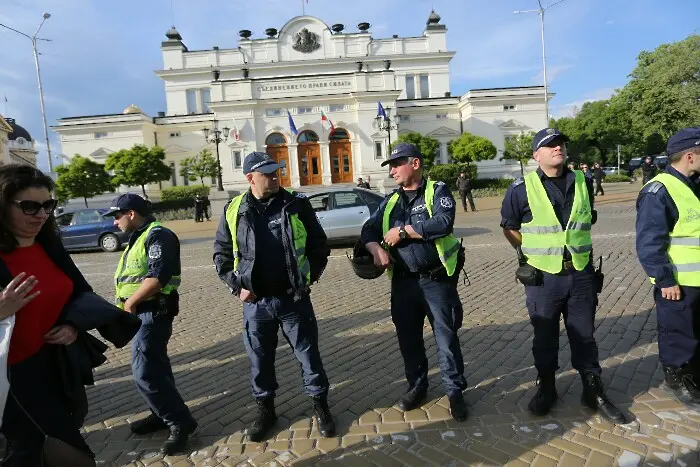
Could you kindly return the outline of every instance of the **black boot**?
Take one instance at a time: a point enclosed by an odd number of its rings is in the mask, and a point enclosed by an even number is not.
[[[540,374],[537,379],[538,391],[528,404],[528,408],[530,412],[536,415],[541,416],[547,415],[558,398],[555,382],[555,373],[550,373],[548,374]]]
[[[455,421],[462,422],[466,420],[468,415],[467,407],[465,402],[463,396],[462,392],[460,391],[448,397],[450,404],[450,410],[452,417]]]
[[[326,395],[321,395],[317,396],[313,396],[312,399],[313,412],[317,419],[320,435],[326,438],[333,437],[336,435],[336,429],[334,421],[329,409]]]
[[[139,435],[143,435],[153,433],[157,431],[162,430],[168,428],[167,424],[153,413],[144,419],[136,421],[130,424],[130,429],[132,433]]]
[[[400,410],[405,411],[409,411],[417,408],[425,401],[427,394],[427,387],[417,387],[419,388],[414,388],[405,393],[400,400],[397,405]]]
[[[262,399],[256,399],[255,401],[257,405],[258,413],[256,420],[254,420],[250,428],[247,429],[247,437],[252,442],[259,442],[265,439],[269,430],[273,427],[277,419],[274,404],[274,398],[266,398]]]
[[[167,456],[182,453],[187,447],[190,435],[195,432],[198,426],[197,422],[193,418],[190,421],[176,425],[170,426],[170,435],[161,447],[161,453]]]
[[[592,373],[588,373],[581,376],[583,384],[583,391],[581,399],[581,403],[598,412],[601,415],[614,423],[623,424],[626,422],[626,418],[622,411],[617,408],[610,400],[605,393],[601,378],[596,374]]]
[[[700,389],[699,378],[693,374],[692,370],[687,364],[680,368],[665,366],[663,368],[665,376],[663,387],[675,397],[678,401],[695,409],[700,409]]]

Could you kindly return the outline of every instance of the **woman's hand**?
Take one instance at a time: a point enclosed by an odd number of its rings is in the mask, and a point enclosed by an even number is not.
[[[26,273],[22,272],[15,277],[7,286],[4,290],[0,291],[0,319],[4,319],[15,314],[25,305],[30,302],[40,294],[40,291],[31,292],[38,283],[37,279],[33,276],[26,277]]]
[[[73,343],[77,339],[78,331],[74,326],[65,324],[56,326],[44,336],[45,342],[50,344],[61,345],[69,345]]]

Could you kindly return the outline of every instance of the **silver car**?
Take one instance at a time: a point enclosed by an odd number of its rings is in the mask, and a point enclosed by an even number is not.
[[[360,238],[361,230],[363,225],[372,213],[376,211],[383,200],[384,196],[369,190],[361,188],[331,190],[323,192],[308,193],[307,196],[329,240],[333,242],[353,242]]]

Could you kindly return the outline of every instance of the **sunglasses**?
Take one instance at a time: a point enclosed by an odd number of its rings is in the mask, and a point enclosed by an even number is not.
[[[13,200],[20,208],[25,215],[36,215],[39,211],[43,209],[46,214],[51,214],[57,206],[57,200],[53,199],[50,199],[42,203],[36,201],[30,200]]]
[[[565,147],[567,142],[560,139],[552,139],[554,140],[548,142],[544,144],[542,144],[542,147],[554,148],[558,146]]]

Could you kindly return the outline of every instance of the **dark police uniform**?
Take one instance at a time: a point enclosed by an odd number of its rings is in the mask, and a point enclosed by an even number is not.
[[[310,296],[309,284],[317,281],[326,267],[330,250],[327,244],[327,238],[309,202],[305,197],[280,188],[279,192],[264,200],[257,200],[250,190],[228,203],[216,233],[213,258],[218,275],[235,296],[245,289],[255,294],[256,301],[243,303],[244,342],[251,364],[253,393],[258,407],[258,418],[247,432],[252,441],[261,441],[276,419],[274,408],[275,391],[279,388],[275,374],[275,355],[279,326],[301,365],[305,391],[312,397],[314,412],[318,417],[322,436],[334,436],[335,426],[327,406],[328,380],[324,370],[318,345],[318,328]],[[244,163],[244,172],[249,173],[256,170],[266,174],[275,172],[279,167],[267,154],[255,152],[248,155]],[[308,259],[308,269],[300,266],[301,255]],[[296,244],[304,234],[306,243]],[[304,230],[305,234],[295,233],[295,228]],[[234,253],[234,234],[238,252]],[[238,206],[236,212],[232,212],[231,205]],[[233,233],[231,226],[235,220],[236,226]]]
[[[460,394],[467,386],[464,374],[464,364],[457,332],[462,326],[463,310],[457,289],[457,282],[463,259],[453,276],[448,277],[439,257],[434,240],[452,234],[455,215],[455,201],[449,188],[443,182],[437,182],[431,218],[425,203],[426,180],[423,179],[418,190],[412,192],[398,188],[399,198],[390,215],[390,228],[410,225],[423,239],[404,239],[389,251],[394,259],[391,287],[391,312],[405,366],[405,372],[410,391],[424,391],[428,385],[428,366],[423,337],[423,327],[426,314],[433,329],[438,349],[438,357],[444,389],[448,395]],[[383,237],[383,215],[390,197],[389,195],[363,226],[361,240],[365,244],[372,242],[382,243]]]
[[[700,407],[700,286],[688,285],[688,278],[697,285],[700,272],[697,262],[697,250],[700,246],[698,237],[680,238],[677,243],[683,248],[694,249],[694,255],[681,251],[680,256],[690,260],[691,264],[681,265],[672,263],[671,255],[672,232],[679,228],[679,202],[686,202],[681,200],[674,200],[664,182],[654,179],[643,187],[637,200],[636,245],[639,260],[646,273],[654,282],[654,296],[657,310],[659,357],[665,373],[665,384],[680,401],[694,407]],[[667,151],[669,155],[700,145],[700,127],[682,130],[669,140]],[[687,193],[691,201],[693,194],[700,199],[700,173],[688,178],[669,164],[664,171],[690,189]],[[690,204],[684,207],[685,226],[700,222],[700,213]],[[662,297],[661,288],[680,286],[680,300],[670,300]],[[686,266],[684,280],[676,276],[679,266]]]
[[[563,317],[570,343],[572,366],[580,373],[583,385],[582,403],[614,422],[623,423],[626,417],[606,396],[602,385],[597,345],[594,336],[594,323],[597,304],[598,278],[591,263],[593,254],[590,233],[591,225],[596,223],[592,180],[565,167],[560,177],[547,177],[539,167],[530,179],[520,178],[508,188],[501,209],[501,227],[508,230],[521,231],[524,245],[527,237],[532,257],[527,266],[546,264],[548,268],[556,264],[559,249],[563,252],[561,256],[561,267],[551,267],[551,273],[534,266],[541,279],[526,287],[526,303],[533,329],[533,354],[538,374],[538,391],[528,405],[529,410],[536,415],[546,415],[557,399],[555,373],[558,368],[560,317]],[[532,183],[533,203],[544,211],[550,201],[559,226],[544,226],[534,221],[526,186]],[[569,140],[556,129],[546,128],[536,134],[533,141],[533,153],[553,142]],[[566,234],[560,248],[538,248],[536,242],[550,234],[552,227],[560,227]],[[546,224],[550,222],[548,214],[537,210],[537,217]],[[583,204],[587,195],[591,211]],[[576,199],[577,185],[583,190]],[[546,262],[536,256],[545,254]]]

